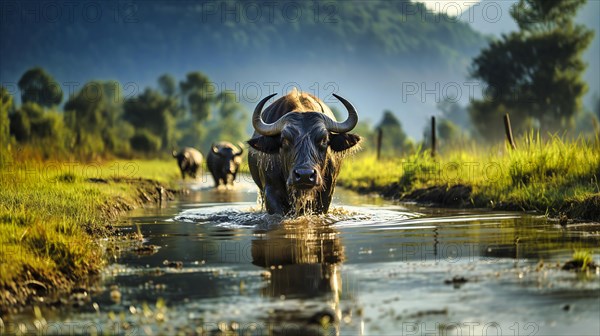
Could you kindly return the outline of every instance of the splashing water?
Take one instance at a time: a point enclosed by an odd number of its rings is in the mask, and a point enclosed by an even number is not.
[[[228,228],[246,228],[262,230],[266,230],[282,226],[296,225],[301,226],[325,226],[332,225],[336,227],[371,226],[375,227],[388,224],[392,221],[397,223],[419,217],[419,213],[400,211],[396,208],[390,209],[368,209],[350,206],[338,207],[332,207],[327,214],[314,214],[308,211],[298,216],[294,215],[284,216],[276,214],[272,215],[263,211],[262,207],[246,203],[240,203],[224,206],[210,203],[209,206],[186,210],[175,216],[174,220],[180,222],[195,223],[200,225],[209,224],[219,227]]]

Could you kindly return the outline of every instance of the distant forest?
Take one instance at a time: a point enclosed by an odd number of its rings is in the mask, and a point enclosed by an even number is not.
[[[427,11],[424,5],[407,1],[211,1],[205,2],[169,1],[83,3],[39,1],[2,3],[0,76],[1,82],[0,139],[4,153],[8,147],[27,149],[46,158],[58,156],[97,157],[165,156],[178,146],[194,146],[204,152],[213,141],[226,140],[236,142],[249,138],[249,111],[236,92],[210,87],[213,80],[221,81],[206,73],[215,69],[239,80],[253,80],[263,70],[251,71],[256,64],[285,64],[290,68],[299,67],[307,78],[341,63],[348,64],[342,69],[363,74],[335,79],[345,84],[345,93],[357,87],[359,95],[348,97],[353,102],[360,101],[364,108],[356,132],[367,138],[364,147],[373,150],[378,128],[384,132],[383,153],[387,156],[400,156],[424,146],[432,130],[419,128],[420,137],[411,139],[405,130],[415,131],[415,127],[404,121],[422,112],[404,101],[399,103],[399,81],[425,81],[426,74],[433,75],[435,81],[452,80],[444,74],[470,72],[470,77],[498,89],[493,99],[473,99],[463,106],[461,102],[445,100],[432,104],[438,111],[438,133],[442,146],[463,145],[469,141],[495,143],[503,139],[502,116],[509,112],[517,135],[531,131],[579,134],[597,132],[600,113],[600,98],[589,111],[582,106],[582,97],[589,90],[581,75],[587,66],[580,57],[593,39],[594,31],[573,22],[573,17],[584,1],[561,0],[549,4],[541,0],[520,0],[521,13],[545,18],[533,25],[518,15],[520,30],[493,40],[474,31],[465,23],[448,16]],[[123,84],[123,78],[133,80],[159,72],[145,82],[132,94]],[[195,65],[181,75],[170,69],[184,63]],[[371,106],[389,96],[390,109]],[[274,76],[286,76],[286,67],[276,67]],[[539,8],[552,10],[555,16],[545,16],[538,12]],[[69,81],[80,82],[73,91],[63,84]],[[55,18],[45,11],[55,7],[60,9]],[[377,123],[369,119],[369,114],[382,116]],[[376,83],[386,90],[380,93],[372,88]],[[405,79],[405,73],[416,74],[417,78]]]
[[[334,60],[338,62],[368,62],[365,66],[398,66],[451,69],[458,66],[462,69],[487,41],[486,37],[471,29],[468,24],[446,15],[429,13],[422,4],[408,1],[238,1],[174,1],[123,2],[117,1],[75,5],[67,1],[41,1],[14,2],[11,6],[4,4],[0,46],[3,51],[0,76],[3,81],[16,78],[30,66],[41,65],[60,78],[74,68],[92,75],[117,68],[125,72],[134,80],[135,74],[127,71],[136,69],[140,62],[156,69],[161,62],[190,62],[190,55],[201,58],[216,58],[215,65],[240,61],[250,64],[255,60],[266,59],[319,61]]]

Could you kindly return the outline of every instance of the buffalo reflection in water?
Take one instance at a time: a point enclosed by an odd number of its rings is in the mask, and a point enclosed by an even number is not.
[[[342,288],[340,266],[344,259],[344,252],[339,237],[339,232],[328,225],[308,223],[300,218],[286,221],[275,228],[265,232],[259,238],[252,241],[252,263],[270,271],[270,278],[261,293],[266,296],[288,300],[298,300],[298,305],[290,303],[286,309],[275,310],[265,319],[273,334],[297,335],[339,333],[339,322],[341,318],[340,299]]]

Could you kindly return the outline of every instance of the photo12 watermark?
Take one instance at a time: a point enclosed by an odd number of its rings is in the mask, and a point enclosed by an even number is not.
[[[252,104],[259,102],[264,97],[274,93],[285,95],[295,89],[299,92],[306,92],[320,98],[327,103],[335,103],[339,101],[332,94],[340,94],[340,84],[334,81],[301,83],[290,81],[286,82],[278,81],[248,81],[244,82],[238,81],[233,82],[221,81],[209,81],[193,89],[194,94],[204,100],[217,100],[222,92],[233,93],[236,103],[242,102]],[[121,104],[138,96],[143,90],[143,85],[133,81],[121,82],[113,80],[107,81],[92,81],[85,83],[74,81],[51,82],[47,84],[47,89],[36,93],[41,96],[33,97],[38,101],[60,95],[66,96],[66,101],[75,97],[91,103],[109,99],[111,103]],[[19,88],[18,83],[5,81],[0,84],[6,89],[7,93],[14,97],[20,97],[25,92]],[[187,97],[186,91],[176,93]],[[416,94],[408,89],[407,96]],[[31,95],[31,91],[26,92]]]
[[[246,1],[242,2],[232,1],[206,1],[201,3],[199,9],[201,22],[206,23],[212,22],[257,23],[264,23],[273,24],[281,21],[289,23],[300,22],[307,22],[331,24],[338,23],[339,19],[338,3],[333,1],[286,1],[282,2],[276,1]]]
[[[22,1],[6,0],[0,2],[0,18],[7,24],[28,24],[51,23],[59,23],[70,24],[78,22],[82,22],[91,24],[101,22],[107,22],[131,24],[139,22],[139,12],[141,3],[136,1],[121,0],[115,1]]]
[[[454,81],[448,81],[444,82],[436,81],[428,82],[402,81],[400,90],[402,103],[406,103],[410,101],[417,101],[421,103],[439,103],[443,101],[454,103],[465,101],[471,102],[477,99],[482,99],[489,102],[495,101],[501,98],[504,101],[508,100],[522,104],[529,103],[533,104],[535,101],[531,96],[515,88],[507,89],[492,85],[479,81],[464,81],[460,82]]]
[[[402,322],[402,327],[399,333],[402,336],[469,336],[480,335],[485,336],[489,335],[500,336],[504,335],[509,336],[516,336],[523,335],[534,336],[539,334],[539,324],[535,322],[518,322],[500,323],[495,321],[489,322],[474,321],[448,322],[414,321],[415,322]]]

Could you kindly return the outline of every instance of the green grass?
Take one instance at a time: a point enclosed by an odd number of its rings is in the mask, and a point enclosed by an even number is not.
[[[363,153],[359,156],[346,160],[339,178],[339,183],[352,189],[366,191],[380,191],[393,184],[405,195],[415,190],[435,186],[450,186],[462,184],[472,187],[472,197],[475,206],[487,205],[510,204],[519,208],[537,210],[544,212],[557,212],[568,206],[569,202],[580,203],[593,200],[588,206],[600,207],[596,198],[600,192],[600,139],[580,139],[567,141],[556,136],[544,141],[538,136],[531,134],[519,140],[517,150],[513,151],[503,146],[484,148],[471,147],[465,150],[447,150],[433,159],[428,151],[420,151],[402,158],[376,160],[372,153]]]
[[[575,251],[572,258],[572,261],[578,265],[582,265],[581,266],[580,270],[583,271],[587,270],[590,265],[593,265],[593,260],[591,252],[583,250],[578,250],[580,251]]]
[[[176,164],[172,161],[117,161],[98,163],[50,162],[30,161],[4,165],[0,170],[0,291],[16,284],[22,285],[24,281],[33,280],[41,282],[48,288],[68,286],[98,271],[103,266],[103,256],[97,240],[99,234],[106,233],[104,229],[118,211],[114,207],[123,203],[131,205],[138,204],[138,188],[131,185],[139,178],[156,180],[167,185],[180,176]]]
[[[143,160],[123,161],[125,160],[111,162],[110,165],[111,169],[108,173],[113,175],[113,172],[118,171],[120,175],[133,178],[143,178],[155,180],[164,183],[171,183],[181,177],[175,158],[171,160]]]

